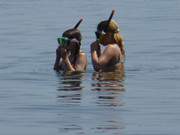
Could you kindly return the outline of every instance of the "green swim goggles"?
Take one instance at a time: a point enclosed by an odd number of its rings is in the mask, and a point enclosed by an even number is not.
[[[70,43],[70,39],[66,37],[59,37],[61,38],[57,38],[58,44],[63,47],[65,47]]]
[[[57,38],[58,44],[63,47],[67,47],[70,43],[72,43],[76,45],[80,45],[80,43],[76,38],[70,39],[66,37],[59,37],[61,38]]]

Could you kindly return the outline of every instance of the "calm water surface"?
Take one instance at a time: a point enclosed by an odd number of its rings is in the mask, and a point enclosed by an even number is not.
[[[114,0],[108,1],[98,0],[50,0],[0,0],[0,58],[0,135],[67,135],[127,135],[179,135],[180,133],[180,64],[180,0]],[[94,73],[91,63],[89,51],[89,45],[95,38],[94,32],[97,24],[100,20],[107,19],[112,9],[116,10],[115,19],[120,23],[121,32],[125,39],[127,56],[124,74],[120,73]],[[62,33],[66,29],[74,26],[82,15],[85,20],[80,27],[83,34],[83,44],[82,49],[88,54],[89,65],[86,73],[67,75],[54,72],[52,69],[55,57],[55,49],[57,48],[56,37]]]

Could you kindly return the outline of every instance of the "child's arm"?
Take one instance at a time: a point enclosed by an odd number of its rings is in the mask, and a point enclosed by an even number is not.
[[[70,71],[75,71],[75,69],[71,63],[69,59],[67,50],[64,48],[61,49],[62,62],[66,64],[66,68],[68,68],[65,70]]]
[[[76,71],[85,71],[88,63],[87,60],[86,54],[82,52],[81,52],[78,57],[76,61],[75,67],[76,69]]]
[[[92,62],[95,70],[98,71],[103,68],[113,59],[111,58],[114,58],[116,51],[113,46],[107,46],[105,50],[104,50],[102,54],[98,54],[99,52],[99,48],[100,48],[99,44],[95,43],[91,44],[91,52]]]
[[[56,57],[54,66],[54,70],[59,71],[61,68],[61,47],[59,46],[56,50]]]

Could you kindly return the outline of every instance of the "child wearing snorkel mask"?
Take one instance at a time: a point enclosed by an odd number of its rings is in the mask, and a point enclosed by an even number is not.
[[[119,27],[116,21],[112,20],[106,20],[101,22],[100,22],[97,27],[96,36],[96,41],[91,44],[91,55],[93,66],[96,71],[112,71],[116,69],[120,69],[124,68],[123,65],[125,58],[125,52],[123,39],[119,31]],[[104,50],[101,49],[105,48],[104,49]]]
[[[81,40],[82,38],[81,34],[79,30],[75,28],[71,28],[73,29],[66,30],[62,35],[63,36],[57,39],[59,46],[56,51],[56,58],[54,66],[54,70],[59,71],[59,70],[68,71],[85,71],[87,66],[87,61],[86,54],[80,51],[81,44]]]

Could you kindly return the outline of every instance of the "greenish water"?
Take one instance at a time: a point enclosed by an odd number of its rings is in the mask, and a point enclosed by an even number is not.
[[[180,0],[110,0],[112,1],[93,0],[89,1],[85,0],[50,0],[0,0],[0,55],[0,134],[5,135],[42,135],[47,135],[51,134],[56,135],[91,135],[93,134],[102,135],[179,135],[180,131],[179,127],[180,123],[180,111],[179,107],[180,103],[180,76],[180,17],[178,13],[180,12]],[[100,20],[107,19],[112,9],[116,9],[116,15],[113,17],[119,22],[121,32],[125,39],[127,56],[125,66],[125,75],[123,76],[116,73],[95,73],[92,68],[89,51],[89,45],[95,38],[94,32],[97,24]],[[83,44],[82,49],[87,53],[89,63],[87,73],[67,75],[58,74],[52,70],[55,58],[55,50],[57,46],[56,38],[66,29],[73,26],[78,21],[81,16],[84,17],[84,21],[80,27],[83,35]]]

